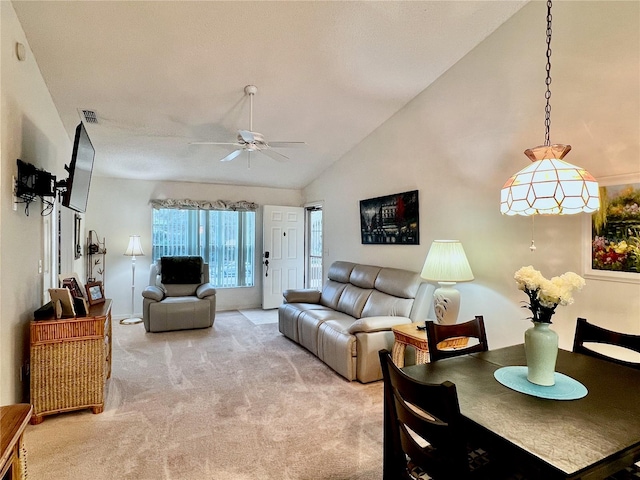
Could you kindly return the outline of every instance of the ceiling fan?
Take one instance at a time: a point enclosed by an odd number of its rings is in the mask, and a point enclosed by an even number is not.
[[[239,147],[219,161],[225,162],[233,160],[246,150],[250,167],[251,152],[260,152],[278,161],[287,160],[290,158],[272,149],[277,148],[295,147],[307,144],[304,142],[268,142],[261,133],[253,132],[253,97],[257,92],[257,87],[253,85],[247,85],[244,89],[245,94],[250,96],[250,119],[249,130],[238,130],[236,142],[190,142],[190,144],[197,145],[231,145]]]

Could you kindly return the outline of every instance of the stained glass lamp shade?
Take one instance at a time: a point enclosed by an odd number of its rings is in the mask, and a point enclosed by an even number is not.
[[[519,215],[528,216],[538,214],[550,214],[554,215],[563,214],[590,213],[598,211],[600,203],[599,199],[598,184],[594,177],[584,169],[566,162],[562,159],[572,148],[568,145],[555,144],[547,146],[541,146],[526,150],[525,154],[531,159],[533,163],[510,177],[501,189],[501,213],[508,215]]]

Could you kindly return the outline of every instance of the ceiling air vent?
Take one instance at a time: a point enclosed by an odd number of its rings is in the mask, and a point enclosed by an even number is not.
[[[97,117],[95,112],[90,110],[82,110],[82,112],[85,122],[88,123],[97,124],[98,122]]]

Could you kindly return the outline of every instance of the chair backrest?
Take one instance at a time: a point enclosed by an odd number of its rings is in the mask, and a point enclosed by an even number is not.
[[[165,292],[166,296],[187,296],[194,295],[199,285],[209,282],[208,266],[200,256],[165,256],[150,265],[150,285],[154,285],[162,288]]]
[[[487,351],[488,346],[483,316],[476,316],[474,319],[463,323],[448,325],[441,324],[431,321],[426,321],[427,333],[430,361],[436,361],[442,359],[476,352]],[[453,349],[438,349],[438,344],[443,341],[457,337],[477,338],[478,343],[473,343],[469,345]]]
[[[612,357],[595,351],[584,345],[585,342],[607,344],[625,348],[640,353],[640,335],[636,335],[617,332],[589,323],[586,319],[578,317],[574,339],[573,351],[620,364],[640,369],[640,363],[627,361]]]
[[[407,457],[430,476],[437,479],[444,478],[464,479],[469,477],[470,470],[467,458],[466,437],[461,422],[461,417],[455,385],[448,381],[441,384],[427,384],[409,377],[393,363],[390,353],[386,350],[380,350],[379,355],[383,374],[384,388],[385,427],[384,438],[385,460],[385,473],[394,478],[410,478],[407,472]]]

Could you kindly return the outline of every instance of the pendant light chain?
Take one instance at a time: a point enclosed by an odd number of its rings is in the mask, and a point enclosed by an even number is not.
[[[533,162],[509,178],[502,187],[500,208],[501,214],[526,216],[545,215],[565,215],[581,213],[592,213],[600,209],[599,189],[597,180],[583,168],[567,163],[563,158],[571,149],[571,145],[559,144],[551,144],[550,138],[551,94],[551,76],[552,0],[546,0],[547,7],[546,38],[547,47],[546,51],[545,136],[544,144],[525,150],[525,155]],[[531,252],[535,251],[534,232],[534,224],[532,220],[531,233]]]
[[[536,253],[535,252],[537,248],[535,245],[534,237],[535,227],[535,215],[531,215],[532,220],[531,233],[531,244],[529,248],[532,253]]]
[[[545,96],[546,100],[545,113],[545,139],[544,146],[550,146],[550,121],[551,107],[550,103],[551,93],[550,87],[551,81],[551,55],[552,19],[551,9],[552,5],[552,0],[547,0],[547,21],[546,38],[547,48],[546,55],[547,59],[546,68],[546,89]]]

